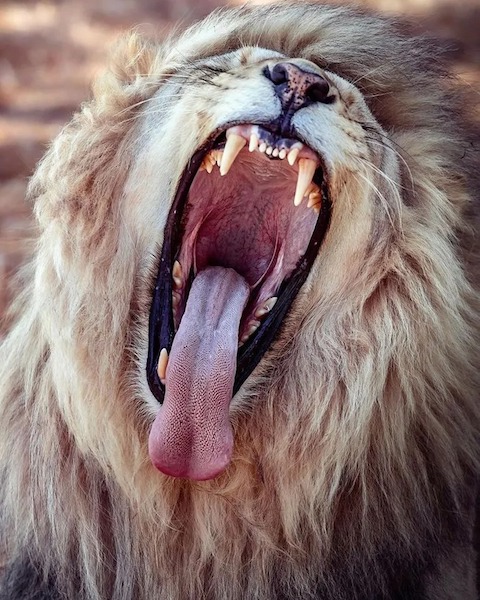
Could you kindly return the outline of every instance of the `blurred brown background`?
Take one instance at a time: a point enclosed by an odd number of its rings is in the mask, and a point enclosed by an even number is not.
[[[164,32],[178,19],[187,24],[203,16],[217,6],[228,3],[215,0],[20,0],[14,1],[0,0],[0,319],[12,294],[8,285],[14,272],[25,257],[27,239],[31,233],[30,207],[24,200],[26,184],[37,160],[42,156],[48,143],[84,99],[89,97],[89,82],[105,63],[108,48],[121,31],[139,24],[152,32]],[[445,42],[453,71],[466,82],[478,89],[480,103],[480,0],[361,0],[356,2],[384,12],[405,16],[413,20],[416,29],[428,31]],[[243,4],[244,0],[230,0],[229,4]],[[5,327],[5,322],[0,327],[0,336]]]

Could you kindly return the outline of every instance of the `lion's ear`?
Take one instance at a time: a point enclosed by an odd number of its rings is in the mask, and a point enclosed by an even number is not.
[[[135,31],[122,37],[113,49],[108,70],[96,80],[93,86],[94,96],[98,103],[111,105],[115,103],[117,107],[126,106],[134,100],[141,100],[150,86],[146,83],[152,81],[157,70],[159,61],[158,46]]]

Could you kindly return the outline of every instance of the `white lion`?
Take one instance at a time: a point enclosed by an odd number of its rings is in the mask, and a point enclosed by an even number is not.
[[[475,599],[473,528],[479,449],[478,241],[473,235],[479,195],[464,92],[445,75],[435,50],[422,40],[407,38],[396,24],[351,9],[296,2],[221,11],[158,46],[130,35],[117,50],[110,72],[95,84],[94,97],[61,133],[39,166],[30,188],[40,231],[37,248],[16,306],[17,321],[2,347],[0,371],[0,555],[3,559],[0,599],[110,600]]]

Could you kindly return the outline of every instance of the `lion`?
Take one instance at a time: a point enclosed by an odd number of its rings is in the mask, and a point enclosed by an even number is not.
[[[479,193],[467,93],[447,73],[435,44],[409,34],[403,25],[356,9],[287,1],[277,5],[223,9],[161,43],[129,33],[116,48],[109,71],[95,83],[93,96],[58,136],[36,170],[29,188],[39,232],[34,256],[23,274],[23,290],[15,302],[15,323],[3,343],[0,365],[1,599],[109,600],[466,599],[476,599],[475,507],[479,464],[479,411],[478,242],[475,238]]]

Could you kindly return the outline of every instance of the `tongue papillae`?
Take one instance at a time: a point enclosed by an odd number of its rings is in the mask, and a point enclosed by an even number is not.
[[[232,269],[220,267],[209,267],[197,275],[192,284],[185,311],[174,339],[167,367],[165,400],[153,424],[149,438],[149,454],[154,465],[165,474],[197,480],[213,479],[229,465],[233,448],[233,435],[229,419],[229,407],[232,395],[235,376],[240,320],[251,290],[244,278]]]

